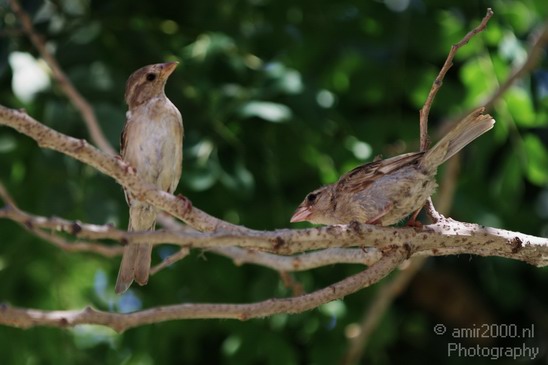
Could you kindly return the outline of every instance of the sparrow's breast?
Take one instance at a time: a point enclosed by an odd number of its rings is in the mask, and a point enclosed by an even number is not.
[[[159,102],[149,105],[143,105],[143,110],[132,112],[127,131],[124,159],[134,167],[138,175],[146,182],[157,185],[161,190],[172,191],[180,178],[182,166],[182,136],[183,132],[181,116],[177,109],[167,99],[167,103]]]

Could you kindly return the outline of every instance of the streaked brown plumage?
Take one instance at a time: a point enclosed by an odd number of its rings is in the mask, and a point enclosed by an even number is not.
[[[155,185],[162,190],[173,193],[178,184],[182,169],[182,141],[184,133],[181,114],[165,95],[164,88],[167,79],[177,66],[176,62],[148,65],[134,72],[127,81],[125,99],[128,106],[126,121],[121,138],[121,156],[144,182]],[[150,270],[152,244],[130,244],[125,246],[116,284],[115,291],[119,294],[125,292],[134,280],[141,285],[147,284]],[[129,220],[128,231],[139,231],[154,230],[157,212],[154,206],[138,200],[125,190],[126,199],[129,206]]]
[[[483,107],[473,112],[455,126],[433,147],[428,151],[403,154],[384,160],[379,160],[357,167],[341,177],[336,183],[322,187],[308,194],[291,218],[291,222],[307,221],[318,224],[346,224],[355,221],[386,226],[394,224],[402,220],[410,214],[422,208],[427,200],[434,192],[437,186],[435,179],[438,166],[460,151],[465,146],[492,128],[495,122],[491,116],[483,113]]]

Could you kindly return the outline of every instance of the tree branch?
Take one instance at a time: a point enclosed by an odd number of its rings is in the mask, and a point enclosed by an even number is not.
[[[244,249],[237,247],[227,247],[209,250],[212,252],[232,258],[236,265],[250,264],[250,263],[259,265],[279,271],[303,271],[325,266],[336,264],[354,264],[371,265],[378,261],[382,255],[379,250],[372,248],[355,249],[347,248],[327,248],[312,252],[291,256],[282,256],[254,250],[250,249]]]
[[[28,328],[38,326],[60,327],[62,328],[71,327],[81,324],[97,324],[110,327],[119,332],[142,325],[172,320],[207,318],[220,318],[244,320],[269,316],[280,313],[300,313],[353,293],[377,282],[387,275],[393,270],[407,257],[408,251],[400,248],[388,252],[378,262],[362,272],[344,279],[327,287],[311,293],[289,298],[277,299],[271,299],[260,302],[248,304],[183,304],[159,307],[127,314],[112,313],[95,310],[89,307],[83,310],[75,311],[50,311],[12,307],[5,304],[0,306],[0,324],[22,328]]]
[[[535,67],[539,62],[544,51],[545,44],[548,44],[548,23],[545,23],[533,37],[528,55],[525,61],[521,66],[516,68],[505,81],[486,101],[484,105],[487,110],[491,109],[494,105],[514,83]]]
[[[494,14],[491,8],[488,8],[486,14],[479,25],[463,37],[462,40],[452,46],[444,64],[438,75],[434,81],[423,107],[420,111],[420,132],[421,150],[426,150],[428,146],[428,126],[427,128],[429,113],[433,102],[437,94],[443,83],[443,79],[448,71],[453,65],[452,63],[458,49],[467,44],[473,36],[484,30],[488,22],[493,15]]]
[[[244,228],[234,231],[225,231],[221,230],[210,232],[187,231],[181,232],[166,231],[142,232],[126,232],[109,227],[105,229],[96,229],[89,232],[84,229],[74,234],[78,237],[90,235],[95,239],[118,239],[129,244],[148,242],[154,244],[170,243],[190,248],[217,249],[235,246],[287,255],[313,250],[341,247],[373,247],[383,250],[392,248],[409,246],[411,252],[419,256],[436,256],[458,254],[475,254],[485,256],[500,256],[524,261],[539,266],[548,265],[548,239],[505,230],[464,223],[441,217],[438,222],[418,228],[403,228],[385,227],[356,223],[348,225],[328,226],[306,229],[282,229],[271,231],[255,231]],[[71,222],[55,218],[62,223],[59,227],[72,227]],[[47,219],[43,221],[45,227],[54,227]],[[96,227],[94,226],[80,223],[80,227]],[[167,194],[160,199],[173,196]],[[1,212],[10,212],[5,208]]]
[[[110,225],[99,225],[83,223],[79,221],[72,221],[57,217],[43,217],[30,214],[19,209],[13,202],[0,209],[0,218],[7,218],[18,223],[22,226],[32,229],[38,228],[61,232],[87,239],[109,239],[119,241],[124,240],[126,231],[119,230]],[[4,198],[3,194],[1,194],[2,190],[6,191],[0,182],[0,197]],[[4,199],[5,203],[8,201]]]
[[[89,165],[101,172],[113,178],[127,189],[135,196],[154,205],[178,218],[183,220],[188,224],[201,231],[212,231],[217,229],[232,230],[243,230],[243,227],[237,226],[208,215],[196,208],[189,210],[186,203],[181,199],[160,190],[149,184],[143,184],[128,164],[119,158],[105,153],[90,145],[84,140],[71,137],[58,132],[40,123],[29,116],[24,112],[0,106],[0,125],[9,126],[30,137],[36,141],[40,147],[52,149],[63,153]]]
[[[381,248],[385,248],[391,245],[400,246],[413,239],[417,252],[430,250],[433,255],[464,253],[510,257],[541,266],[546,265],[546,256],[538,252],[546,249],[546,239],[447,220],[425,227],[421,230],[409,228],[403,229],[356,224],[345,226],[331,226],[302,230],[292,230],[284,229],[268,232],[257,231],[233,225],[208,215],[195,207],[190,211],[186,210],[186,204],[174,196],[142,183],[123,161],[103,153],[85,142],[59,133],[41,124],[22,112],[0,106],[0,123],[12,127],[36,140],[42,146],[62,152],[94,167],[113,178],[137,196],[185,221],[194,227],[211,233],[199,233],[180,235],[170,232],[161,231],[144,233],[108,230],[94,232],[94,239],[112,238],[113,234],[131,244],[140,242],[180,244],[184,246],[205,248],[235,246],[253,248],[281,254],[289,254],[330,247],[346,247],[358,245]]]
[[[342,365],[350,365],[358,363],[358,360],[361,358],[371,336],[383,317],[387,309],[392,303],[395,298],[400,295],[403,290],[405,290],[418,271],[422,268],[426,258],[414,258],[406,268],[401,270],[394,279],[381,287],[375,297],[375,299],[365,312],[359,324],[359,333],[349,341],[348,349],[340,363]]]
[[[77,241],[68,242],[54,233],[60,233],[97,240],[106,239],[121,242],[135,241],[129,235],[127,231],[119,230],[110,225],[102,226],[67,220],[56,217],[50,218],[32,215],[19,209],[13,199],[0,182],[0,197],[6,202],[6,206],[0,209],[0,218],[7,218],[18,223],[28,231],[66,251],[75,252],[91,252],[110,257],[119,255],[123,252],[123,247],[109,246],[97,243]],[[261,265],[279,271],[302,271],[324,266],[340,263],[370,265],[378,261],[382,254],[376,249],[347,249],[331,248],[289,257],[277,255],[255,250],[251,248],[247,249],[236,247],[203,247],[208,251],[231,258],[236,265],[251,264]],[[169,223],[169,234],[184,236],[189,234],[206,237],[199,232],[168,218],[164,221]],[[153,268],[151,272],[156,273],[166,267],[187,256],[190,248],[183,246],[179,251],[164,260]],[[143,240],[149,241],[148,235],[149,231],[134,233],[138,236],[144,236]]]
[[[546,239],[498,229],[457,222],[447,219],[422,229],[406,228],[380,227],[362,224],[355,224],[340,226],[330,226],[300,230],[283,229],[263,232],[250,229],[225,222],[209,215],[196,208],[187,209],[187,204],[177,197],[142,183],[125,162],[100,151],[81,140],[64,135],[41,124],[23,112],[0,106],[0,125],[7,125],[36,140],[40,146],[56,150],[88,164],[113,178],[140,199],[148,202],[185,221],[193,227],[207,232],[187,233],[183,235],[172,232],[160,231],[144,233],[119,231],[115,234],[123,235],[128,243],[171,243],[189,247],[209,248],[234,246],[247,247],[280,254],[290,254],[316,249],[339,247],[361,246],[382,248],[402,246],[412,241],[413,252],[428,251],[434,255],[465,253],[500,256],[513,258],[541,266],[546,265],[548,255],[544,254],[547,244]],[[111,238],[112,232],[94,232],[94,238]]]
[[[90,134],[91,139],[100,149],[109,154],[113,155],[117,154],[103,133],[92,107],[73,85],[69,78],[66,75],[53,55],[48,51],[44,40],[35,30],[29,16],[21,7],[17,0],[9,0],[12,10],[20,21],[24,31],[34,46],[51,69],[54,77],[61,89],[80,113],[85,123]]]
[[[108,230],[112,228],[111,226],[98,226],[71,222],[58,218],[48,218],[33,216],[22,211],[16,206],[14,201],[0,181],[0,196],[6,204],[0,211],[0,218],[8,218],[18,223],[24,228],[36,236],[68,252],[91,252],[108,257],[112,257],[121,255],[123,251],[123,247],[107,246],[100,244],[78,240],[69,242],[53,232],[61,231],[74,235],[80,230],[84,229],[90,232],[95,232],[99,230]]]

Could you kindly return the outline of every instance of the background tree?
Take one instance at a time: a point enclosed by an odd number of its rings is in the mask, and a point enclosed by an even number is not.
[[[433,132],[441,122],[479,104],[497,89],[498,84],[525,58],[527,42],[548,13],[548,5],[538,1],[503,1],[468,4],[452,1],[423,2],[237,1],[181,3],[164,1],[122,2],[30,1],[22,3],[68,77],[91,104],[110,143],[116,146],[124,120],[123,90],[129,73],[145,64],[175,59],[182,63],[167,85],[167,94],[181,110],[187,131],[183,177],[179,189],[198,207],[215,216],[256,229],[289,227],[288,218],[306,193],[380,153],[387,156],[418,149],[418,112],[451,45],[476,25],[489,5],[496,12],[487,29],[459,52],[431,111],[430,126]],[[342,360],[363,312],[378,293],[378,285],[309,312],[244,322],[218,320],[173,322],[137,328],[120,335],[100,327],[84,326],[71,330],[36,328],[26,331],[2,327],[0,359],[6,363],[40,362],[61,363],[127,363],[332,364]],[[0,297],[17,306],[51,309],[76,308],[89,304],[101,309],[127,311],[180,302],[248,302],[292,294],[276,272],[250,265],[236,267],[233,261],[199,250],[151,279],[150,284],[117,298],[112,289],[119,260],[85,253],[68,253],[33,237],[9,220],[1,220]],[[484,358],[447,358],[448,337],[436,336],[431,329],[437,323],[459,328],[477,324],[512,323],[521,328],[536,325],[531,339],[471,339],[469,343],[496,346],[527,344],[542,347],[546,332],[546,271],[513,260],[465,256],[431,258],[383,318],[363,357],[368,363],[423,362],[423,360],[482,363]],[[509,91],[493,109],[497,127],[465,150],[450,217],[546,237],[548,163],[547,136],[546,59]],[[62,155],[37,148],[35,143],[8,128],[0,129],[0,179],[20,207],[36,214],[126,227],[127,209],[121,188],[95,170]],[[72,136],[90,139],[80,115],[54,82],[35,93],[21,86],[40,86],[38,75],[24,81],[37,54],[10,8],[0,7],[3,22],[0,65],[0,104],[22,109],[49,126]],[[308,292],[363,269],[359,265],[339,265],[291,275]],[[163,245],[156,251],[162,258],[177,250]]]

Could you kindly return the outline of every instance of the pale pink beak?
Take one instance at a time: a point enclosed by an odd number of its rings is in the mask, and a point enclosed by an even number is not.
[[[311,214],[311,212],[309,208],[305,206],[300,206],[293,215],[290,220],[291,223],[298,222],[307,221]]]
[[[162,69],[161,73],[166,76],[163,76],[166,78],[174,71],[177,66],[179,62],[170,62],[162,64]]]

